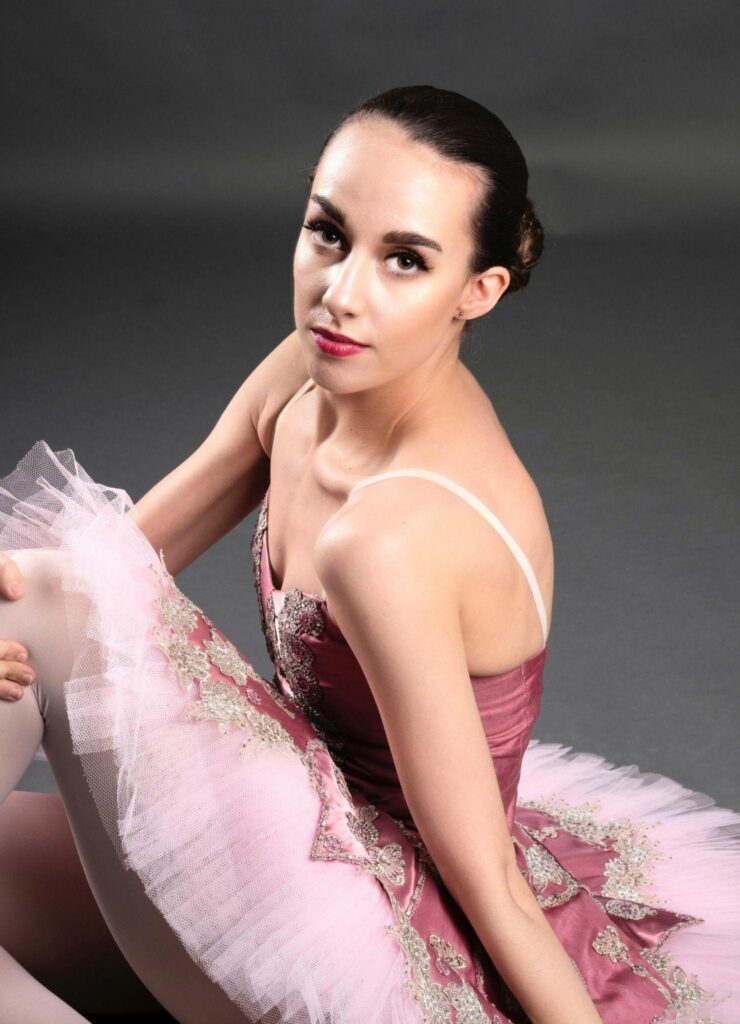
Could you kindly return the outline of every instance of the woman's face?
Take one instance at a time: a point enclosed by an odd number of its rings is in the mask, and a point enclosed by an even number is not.
[[[459,308],[476,317],[492,307],[508,285],[508,273],[504,267],[478,281],[467,271],[472,245],[470,219],[482,188],[470,167],[446,160],[426,145],[414,142],[392,121],[377,118],[345,125],[326,149],[317,168],[294,256],[294,319],[305,348],[307,373],[317,382],[339,392],[352,392],[393,380],[426,364],[430,370],[457,349],[463,321],[454,317]],[[320,350],[312,333],[312,327],[323,327],[369,346],[346,358]],[[391,233],[414,233],[418,238],[386,238]]]

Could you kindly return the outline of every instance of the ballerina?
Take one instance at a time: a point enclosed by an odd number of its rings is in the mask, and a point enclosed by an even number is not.
[[[40,440],[0,484],[0,546],[6,599],[0,606],[0,798],[10,797],[0,819],[32,830],[36,808],[12,791],[41,742],[55,776],[83,873],[71,866],[91,927],[126,1006],[162,1006],[183,1024],[245,1020],[297,1024],[493,1023],[504,1024],[729,1024],[740,1015],[740,815],[670,779],[530,739],[541,698],[553,601],[554,551],[540,495],[484,392],[459,357],[467,326],[527,282],[543,251],[543,231],[530,198],[525,157],[499,117],[457,93],[421,86],[388,90],[351,111],[326,139],[317,160],[294,260],[296,328],[249,374],[201,447],[134,505],[125,491],[93,481],[69,450],[54,453]],[[262,629],[275,673],[267,680],[175,582],[175,576],[257,508],[251,552]],[[66,993],[23,945],[5,920],[0,973],[4,1024],[82,1021],[103,994]],[[74,861],[64,823],[39,819],[38,828],[58,828],[60,855]],[[32,681],[19,700],[11,696],[30,666]]]

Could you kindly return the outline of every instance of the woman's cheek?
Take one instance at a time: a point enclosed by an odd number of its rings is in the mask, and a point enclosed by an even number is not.
[[[300,242],[297,246],[295,251],[293,264],[294,276],[297,283],[308,283],[312,275],[312,271],[316,273],[316,268],[312,259],[312,255],[303,242]]]

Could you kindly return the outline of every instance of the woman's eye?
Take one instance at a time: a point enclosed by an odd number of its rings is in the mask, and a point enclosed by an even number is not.
[[[403,260],[407,261],[402,276],[412,276],[411,270],[415,266],[420,272],[428,269],[426,264],[422,257],[417,254],[410,252],[399,252],[391,255],[391,259]]]
[[[404,269],[396,276],[415,276],[416,272],[428,271],[428,267],[423,258],[418,254],[411,251],[401,251],[390,254],[389,259],[405,261]],[[320,232],[324,236],[334,236],[335,241],[341,239],[343,235],[331,224],[323,219],[304,222],[303,227],[312,233]],[[329,242],[328,247],[333,247],[333,242]]]
[[[325,235],[333,235],[337,238],[341,237],[339,233],[332,225],[324,221],[318,220],[316,221],[310,221],[303,224],[303,227],[313,233],[318,231]]]

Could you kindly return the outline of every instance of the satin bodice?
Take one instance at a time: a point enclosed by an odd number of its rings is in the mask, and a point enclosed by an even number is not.
[[[269,487],[261,505],[252,539],[253,570],[262,627],[269,655],[275,668],[275,682],[285,697],[304,711],[342,769],[350,785],[359,788],[373,804],[414,826],[405,801],[379,712],[367,680],[353,652],[330,613],[324,598],[295,588],[284,590],[276,588],[269,553],[268,521]],[[509,826],[513,826],[517,790],[523,756],[540,709],[544,666],[548,651],[547,642],[539,652],[508,671],[488,676],[471,676],[471,684],[494,765]]]

